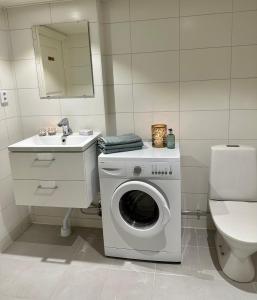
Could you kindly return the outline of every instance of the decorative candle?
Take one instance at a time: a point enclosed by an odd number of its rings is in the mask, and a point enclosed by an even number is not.
[[[167,129],[167,125],[165,124],[156,124],[152,125],[152,146],[158,148],[162,148],[166,146],[166,141]]]
[[[49,127],[48,130],[48,135],[55,135],[56,133],[56,128],[54,127]]]

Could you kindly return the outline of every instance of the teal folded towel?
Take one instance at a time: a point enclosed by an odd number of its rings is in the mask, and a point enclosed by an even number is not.
[[[122,152],[132,151],[136,150],[140,150],[143,148],[141,147],[134,147],[132,148],[120,148],[109,150],[101,149],[101,150],[104,154],[108,154]]]
[[[130,143],[129,144],[111,145],[110,146],[108,145],[99,144],[99,147],[100,149],[109,150],[122,149],[120,148],[125,149],[134,148],[143,147],[143,142],[141,141],[138,142]]]
[[[101,137],[98,139],[98,144],[104,146],[121,145],[133,143],[140,142],[142,142],[142,139],[138,136],[132,133],[128,134],[125,134],[117,136],[113,136]]]

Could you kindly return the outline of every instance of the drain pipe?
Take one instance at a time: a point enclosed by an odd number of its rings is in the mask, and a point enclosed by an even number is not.
[[[61,237],[67,237],[71,234],[71,230],[70,217],[72,213],[73,209],[74,208],[69,208],[63,220],[62,226],[61,229]]]
[[[207,211],[197,210],[183,210],[182,213],[182,215],[188,215],[197,216],[198,221],[199,220],[201,216],[207,216],[211,213]]]

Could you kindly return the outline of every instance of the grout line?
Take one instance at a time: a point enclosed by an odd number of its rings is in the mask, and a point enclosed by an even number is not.
[[[215,46],[208,46],[189,48],[184,48],[168,49],[150,50],[140,51],[132,52],[134,51],[128,52],[120,52],[114,53],[116,52],[108,53],[103,53],[103,56],[116,56],[121,55],[119,56],[126,55],[134,55],[147,54],[151,54],[175,52],[184,51],[184,52],[189,51],[205,50],[214,49],[220,49],[234,47],[232,48],[245,47],[251,47],[257,46],[257,43],[252,43],[248,44],[230,44]]]
[[[101,86],[105,86],[122,85],[143,85],[160,84],[179,83],[179,82],[186,83],[197,82],[216,81],[229,81],[231,77],[227,77],[225,78],[216,78],[198,79],[181,80],[167,81],[158,81],[140,82],[121,83],[107,83],[103,85],[98,85]],[[236,80],[242,80],[253,79],[257,79],[257,76],[251,76],[247,77],[232,77],[231,79]],[[36,89],[34,88],[18,88],[21,89]],[[96,86],[98,86],[97,84]]]
[[[131,98],[132,104],[132,109],[133,115],[132,113],[133,123],[133,130],[135,134],[135,115],[134,113],[135,109],[134,94],[134,90],[133,85],[131,85],[132,93],[132,100]],[[129,21],[129,45],[131,51],[132,49],[132,34],[131,25],[131,21]],[[131,80],[132,84],[134,80],[133,77],[133,67],[132,58],[132,54],[130,54],[130,72]],[[131,20],[131,0],[129,0],[129,20]],[[116,124],[116,133],[117,131],[117,122]],[[117,115],[117,111],[116,111],[115,112],[116,116]],[[115,107],[115,111],[116,109]]]
[[[232,63],[233,46],[232,47],[233,39],[233,35],[234,27],[233,29],[234,23],[234,14],[232,14],[231,24],[230,41],[231,44],[230,49],[230,71],[229,88],[229,102],[228,121],[228,143],[229,145],[230,138],[231,116],[231,100],[232,90],[231,92],[232,84]],[[232,12],[234,8],[234,0],[232,2]]]
[[[179,66],[178,71],[178,77],[179,79],[178,86],[179,84],[178,89],[179,105],[178,122],[178,129],[179,137],[181,137],[181,19],[180,15],[181,7],[181,1],[179,1],[179,20],[178,29],[179,27],[178,40],[179,38],[178,44],[179,48],[178,59]],[[176,140],[176,137],[175,138]]]
[[[206,16],[217,15],[232,14],[248,12],[256,12],[257,10],[257,9],[252,9],[247,10],[236,10],[234,11],[232,10],[220,12],[214,12],[198,14],[180,14],[180,12],[179,11],[179,16],[162,17],[156,18],[137,19],[132,19],[130,18],[126,20],[120,21],[106,22],[108,21],[103,22],[103,24],[115,24],[133,22],[143,22],[159,20],[175,19],[182,18],[197,17]]]
[[[180,10],[177,16],[162,17],[154,18],[136,19],[132,19],[130,15],[128,20],[109,22],[103,22],[103,24],[115,24],[119,23],[136,22],[144,22],[162,20],[177,19],[181,18],[198,17],[205,16],[218,15],[231,14],[233,13],[232,9],[231,11],[215,12],[206,13],[196,14],[180,14]],[[253,11],[255,10],[251,10],[249,11]]]
[[[155,263],[155,267],[153,280],[152,287],[151,300],[153,300],[154,293],[156,282],[156,278],[157,268],[157,264],[155,261],[154,265]]]

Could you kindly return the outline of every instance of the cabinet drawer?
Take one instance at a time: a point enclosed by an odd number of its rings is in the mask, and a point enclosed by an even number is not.
[[[62,207],[87,208],[91,204],[92,200],[88,197],[86,187],[86,183],[83,181],[52,181],[30,180],[14,180],[14,189],[16,204],[20,205],[37,206]]]
[[[61,180],[84,180],[85,177],[84,172],[84,156],[83,152],[77,153],[25,153],[9,152],[11,166],[13,179],[31,179],[54,180],[54,179]]]

